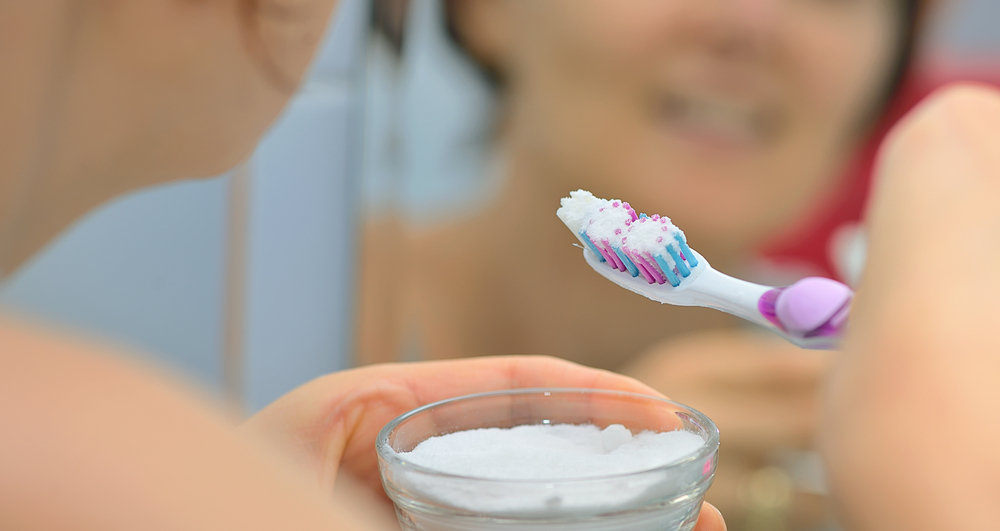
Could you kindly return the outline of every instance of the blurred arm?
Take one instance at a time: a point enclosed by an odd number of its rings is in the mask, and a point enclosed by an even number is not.
[[[348,505],[320,492],[310,478],[276,456],[240,437],[228,422],[165,379],[89,348],[54,339],[0,320],[0,528],[13,531],[22,529],[73,530],[218,530],[222,529],[357,530],[392,529],[395,523],[376,525],[353,501]]]
[[[966,87],[943,91],[916,111],[890,138],[885,148],[870,219],[871,239],[870,261],[852,312],[852,330],[843,355],[839,357],[826,393],[823,444],[833,489],[850,529],[881,530],[1000,529],[1000,390],[1000,329],[996,320],[1000,303],[1000,95],[989,89]]]

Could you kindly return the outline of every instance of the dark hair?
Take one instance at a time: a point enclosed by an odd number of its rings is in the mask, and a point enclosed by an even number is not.
[[[921,0],[901,0],[900,10],[903,23],[900,29],[901,30],[898,53],[887,84],[885,92],[879,102],[878,110],[883,110],[890,103],[911,70],[919,29],[923,21],[925,1]]]
[[[373,31],[385,37],[397,54],[401,54],[403,50],[405,23],[409,10],[409,0],[374,0],[372,4],[371,21]]]
[[[488,84],[495,90],[501,89],[504,83],[502,72],[498,69],[496,65],[488,63],[477,58],[470,52],[470,48],[464,40],[457,26],[455,14],[456,5],[460,0],[442,0],[444,7],[446,32],[451,42],[468,57]]]

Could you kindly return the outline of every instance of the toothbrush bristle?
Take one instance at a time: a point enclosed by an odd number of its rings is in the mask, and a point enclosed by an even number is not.
[[[562,200],[562,206],[557,213],[567,226],[574,229],[587,249],[614,270],[642,278],[649,284],[669,284],[677,288],[685,278],[689,278],[700,263],[687,244],[682,231],[672,224],[669,218],[658,214],[650,215],[637,213],[628,202],[596,198],[588,192],[579,190]]]
[[[651,284],[655,283],[658,284],[665,284],[665,279],[649,261],[638,252],[634,252],[634,257],[637,264],[641,264],[644,274],[644,278]]]
[[[676,234],[675,238],[679,245],[682,257],[689,262],[692,267],[698,267],[698,261],[691,250],[687,243],[682,234]]]
[[[629,274],[633,277],[641,276],[650,284],[669,284],[674,287],[678,287],[682,279],[690,276],[693,268],[699,264],[680,233],[675,235],[676,247],[672,242],[663,246],[663,238],[659,236],[655,239],[662,252],[644,253],[628,247],[628,237],[622,237],[622,246],[614,245],[608,239],[596,241],[584,230],[581,237],[602,262],[606,262],[612,269]],[[621,230],[615,230],[615,234],[621,234]],[[687,254],[680,249],[687,249]]]

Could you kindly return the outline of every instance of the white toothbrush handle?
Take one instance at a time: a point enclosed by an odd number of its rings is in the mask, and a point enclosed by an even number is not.
[[[712,308],[731,314],[772,330],[782,335],[787,335],[760,313],[758,304],[762,296],[775,287],[765,286],[730,277],[708,266],[699,276],[685,291],[696,305]]]
[[[836,348],[845,326],[849,304],[853,294],[849,288],[835,281],[827,279],[805,278],[787,288],[775,288],[752,283],[728,276],[711,268],[705,259],[692,250],[699,263],[696,270],[677,287],[649,283],[613,269],[602,263],[596,254],[584,249],[583,254],[592,268],[602,276],[620,286],[658,302],[682,306],[702,306],[726,312],[768,329],[800,347],[814,349]],[[787,326],[789,322],[778,319],[775,305],[777,297],[787,296],[794,292],[799,301],[808,300],[805,314],[807,319],[794,319],[799,334],[791,333],[762,313],[762,297],[769,293],[770,316]],[[787,317],[796,318],[803,308],[793,308]],[[817,290],[816,281],[823,285]],[[837,286],[831,292],[831,284]]]
[[[844,285],[832,280],[823,278],[809,278],[803,279],[789,287],[779,289],[752,283],[731,277],[708,267],[691,285],[686,291],[692,302],[737,316],[768,329],[800,347],[812,349],[829,349],[837,347],[844,330],[853,292]],[[807,304],[796,307],[796,303],[789,303],[791,309],[786,305],[785,316],[781,317],[780,302],[776,312],[770,315],[781,322],[781,326],[764,315],[764,305],[770,305],[769,313],[775,311],[774,303],[782,297],[791,297]],[[772,290],[769,303],[764,302],[764,295]],[[793,332],[788,331],[787,326],[793,326]],[[799,333],[794,333],[795,327],[799,327]]]

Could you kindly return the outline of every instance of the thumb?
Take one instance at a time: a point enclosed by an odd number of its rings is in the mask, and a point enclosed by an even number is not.
[[[723,517],[720,511],[712,505],[708,503],[703,503],[698,522],[692,531],[726,531],[727,527]]]

